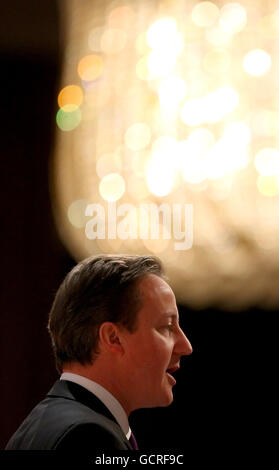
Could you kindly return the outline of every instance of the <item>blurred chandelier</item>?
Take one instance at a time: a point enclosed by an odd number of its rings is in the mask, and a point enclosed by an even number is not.
[[[153,253],[162,259],[179,302],[200,308],[216,305],[226,309],[239,309],[254,306],[276,308],[279,304],[278,274],[279,270],[279,45],[279,1],[247,0],[239,2],[179,0],[151,1],[68,0],[60,6],[65,42],[64,66],[58,99],[56,148],[51,177],[55,216],[59,234],[76,260],[100,252]],[[85,234],[89,219],[88,204],[100,204],[108,216],[108,203],[132,205],[136,224],[146,223],[138,217],[141,204],[193,205],[193,246],[181,251],[175,250],[172,237],[129,237],[125,239],[107,236],[91,239]],[[160,229],[165,224],[160,218]]]

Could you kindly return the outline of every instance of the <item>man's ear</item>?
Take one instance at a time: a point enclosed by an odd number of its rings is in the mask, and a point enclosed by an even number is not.
[[[115,323],[111,322],[105,322],[100,325],[99,331],[99,345],[105,349],[113,353],[118,354],[123,354],[124,351],[123,346],[121,343],[121,337],[120,330],[119,326]]]

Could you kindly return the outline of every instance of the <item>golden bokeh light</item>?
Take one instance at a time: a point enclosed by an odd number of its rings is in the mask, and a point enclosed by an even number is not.
[[[186,101],[181,109],[180,116],[183,123],[189,126],[193,126],[193,127],[201,125],[204,121],[204,108],[202,99],[197,98],[195,99],[190,99]]]
[[[249,161],[249,154],[248,150],[244,147],[240,146],[238,142],[229,140],[229,143],[226,139],[224,136],[219,139],[208,153],[207,153],[205,161],[205,168],[206,174],[209,179],[216,179],[221,178],[230,173],[246,167]]]
[[[279,193],[279,184],[278,177],[274,176],[267,176],[259,175],[257,179],[257,186],[259,191],[263,196],[268,197],[273,197],[278,195]]]
[[[219,20],[221,29],[226,33],[232,35],[237,33],[244,29],[246,25],[247,20],[247,16],[245,7],[239,3],[234,2],[228,3],[223,6],[220,11],[220,18]]]
[[[178,36],[176,21],[172,18],[161,18],[153,23],[150,27],[147,32],[146,39],[149,46],[153,49],[157,49],[162,50],[165,44],[168,50],[174,44],[177,42],[177,34]]]
[[[231,145],[245,146],[249,144],[251,140],[251,132],[250,128],[247,123],[241,122],[232,122],[226,126],[223,135],[223,137],[226,141],[228,146],[231,147]]]
[[[178,150],[178,144],[177,140],[173,137],[166,135],[162,135],[153,141],[152,146],[152,150],[154,153],[159,152],[159,154],[166,155],[166,158],[168,158],[167,155],[172,155],[172,159],[173,158]]]
[[[148,146],[150,142],[151,137],[151,133],[150,129],[148,125],[144,123],[135,123],[128,128],[125,134],[125,140],[126,146],[132,150],[141,150]]]
[[[213,3],[209,1],[202,1],[195,6],[192,11],[192,20],[196,25],[200,27],[207,28],[215,24],[217,21],[219,17],[219,10],[218,6]]]
[[[218,89],[211,93],[207,94],[204,98],[204,112],[205,122],[211,123],[215,123],[223,119],[226,115],[230,113],[236,109],[239,103],[239,96],[236,90],[229,86],[225,86]]]
[[[67,111],[67,108],[70,112],[76,108],[81,106],[83,99],[83,92],[80,86],[74,85],[68,85],[61,90],[58,95],[58,103],[59,107],[64,109],[64,111]]]
[[[180,166],[184,180],[192,184],[198,184],[204,181],[207,176],[205,172],[204,158],[206,153],[195,139],[195,138],[191,140],[191,135],[188,140],[185,141],[180,144]]]
[[[151,193],[155,195],[160,197],[168,195],[171,191],[173,187],[175,178],[175,172],[176,164],[175,155],[170,156],[169,150],[164,147],[157,149],[153,152],[146,171],[146,179],[147,185]]]
[[[181,299],[185,299],[197,305],[215,300],[221,302],[226,296],[236,303],[240,297],[230,294],[249,285],[244,276],[250,276],[251,285],[259,273],[256,250],[268,250],[268,240],[272,241],[271,253],[279,252],[279,238],[274,231],[279,193],[279,84],[278,80],[279,62],[276,52],[276,43],[279,32],[279,14],[278,1],[247,0],[222,2],[191,0],[159,1],[105,0],[98,2],[69,0],[65,20],[66,49],[56,115],[57,133],[57,156],[52,173],[59,231],[74,254],[80,257],[99,252],[157,253],[171,270]],[[194,212],[193,234],[187,233],[185,219],[181,224],[189,240],[193,236],[193,246],[180,252],[174,250],[175,234],[171,233],[170,238],[155,240],[148,236],[123,239],[88,239],[84,227],[84,211],[87,200],[102,206],[106,218],[108,206],[115,202],[116,209],[126,204],[131,205],[131,216],[120,216],[118,222],[134,224],[144,234],[152,221],[140,217],[142,204],[192,204]],[[187,294],[184,287],[191,278],[197,281],[195,289]],[[102,222],[107,227],[109,220]]]
[[[86,222],[85,210],[88,203],[86,200],[82,199],[73,202],[69,205],[67,213],[70,223],[76,228],[82,228],[85,226]]]
[[[279,150],[272,148],[264,148],[259,150],[255,156],[254,164],[258,172],[263,176],[271,176],[279,174]]]
[[[245,56],[243,60],[243,67],[246,72],[251,75],[256,76],[260,76],[265,74],[269,69],[271,65],[271,59],[269,54],[265,51],[261,49],[255,49],[248,52]]]
[[[171,76],[163,80],[162,81],[158,89],[158,92],[161,105],[168,108],[172,108],[173,106],[177,106],[185,97],[187,93],[187,86],[184,80],[180,77],[175,76]]]
[[[85,56],[79,61],[77,69],[79,75],[81,79],[85,81],[89,81],[96,80],[102,74],[104,65],[103,60],[101,56],[96,54],[92,54]]]
[[[125,182],[123,178],[120,174],[116,173],[110,173],[102,178],[99,185],[99,190],[100,194],[105,201],[110,202],[114,202],[120,199],[123,195],[125,191]]]
[[[135,14],[133,10],[130,6],[126,5],[125,5],[114,8],[109,14],[108,17],[108,25],[113,28],[130,28],[132,23],[135,19]]]
[[[176,56],[172,53],[168,53],[162,49],[158,51],[152,51],[149,55],[147,61],[148,69],[151,80],[152,79],[164,77],[170,74],[174,71],[176,64]]]
[[[214,26],[211,28],[206,29],[205,33],[205,37],[208,43],[209,43],[213,46],[220,47],[228,46],[231,40],[231,36],[228,33],[221,29],[220,25],[216,25],[218,26]]]
[[[228,86],[224,86],[200,98],[190,99],[186,101],[181,109],[180,115],[181,119],[186,125],[195,127],[200,125],[203,123],[216,123],[221,120],[235,109],[236,109],[239,103],[239,96],[236,90]]]
[[[200,184],[207,178],[205,157],[213,147],[215,142],[215,136],[211,131],[205,128],[197,128],[191,132],[187,140],[180,143],[180,156],[179,165],[181,169],[184,180],[192,184]]]
[[[190,132],[187,140],[191,147],[195,148],[197,153],[200,155],[204,155],[205,154],[212,148],[215,143],[215,138],[214,133],[210,130],[206,128],[198,128]]]

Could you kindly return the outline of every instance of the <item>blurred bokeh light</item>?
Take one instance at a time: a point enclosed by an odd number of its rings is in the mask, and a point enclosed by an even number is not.
[[[58,229],[62,238],[73,256],[78,259],[100,252],[155,253],[162,259],[179,301],[198,308],[216,305],[230,309],[240,309],[255,305],[276,308],[279,304],[279,290],[277,284],[279,269],[279,80],[278,36],[279,32],[279,0],[244,0],[240,2],[180,0],[122,0],[68,1],[63,5],[66,41],[63,73],[57,101],[57,145],[52,177],[55,215]],[[146,234],[151,221],[143,209],[143,204],[182,204],[192,204],[194,209],[193,246],[187,250],[175,251],[173,234],[166,235],[163,216],[159,222],[161,236],[159,240],[137,236],[136,229]],[[109,204],[123,204],[121,221],[129,225],[134,221],[134,236],[93,239],[86,236],[86,224],[90,218],[86,213],[87,204],[103,204],[105,217],[111,210]],[[130,213],[125,215],[123,207],[130,207]]]

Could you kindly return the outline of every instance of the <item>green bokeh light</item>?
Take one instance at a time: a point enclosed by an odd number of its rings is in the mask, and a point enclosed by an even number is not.
[[[76,128],[80,123],[82,118],[82,114],[80,108],[76,108],[70,112],[66,112],[65,110],[61,109],[59,109],[56,115],[56,122],[58,127],[63,131],[70,131]]]

